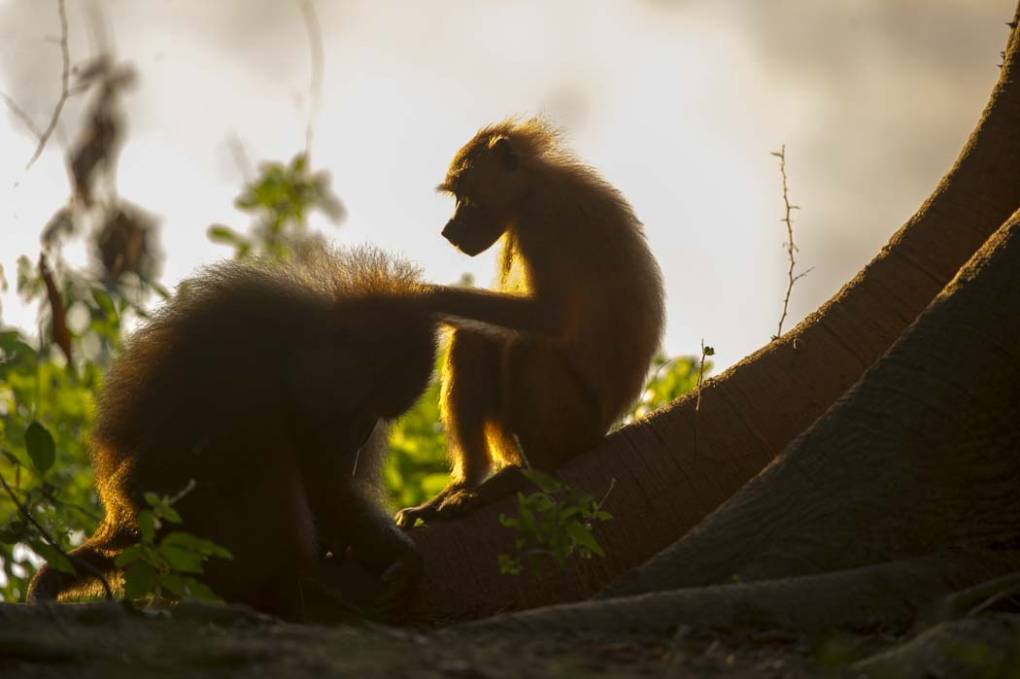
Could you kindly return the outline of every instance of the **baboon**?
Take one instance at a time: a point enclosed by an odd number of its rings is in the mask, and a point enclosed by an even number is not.
[[[230,549],[234,560],[209,559],[203,580],[222,598],[289,618],[307,619],[305,604],[326,590],[367,613],[392,604],[420,571],[421,562],[412,542],[379,507],[373,492],[374,449],[381,438],[379,420],[391,419],[408,409],[425,389],[435,363],[435,322],[415,299],[421,288],[415,270],[369,249],[337,254],[322,250],[290,265],[227,263],[210,268],[183,286],[174,300],[132,336],[106,378],[90,443],[95,479],[106,514],[96,532],[72,553],[76,560],[116,579],[115,555],[138,540],[137,517],[148,491],[172,496],[194,480],[194,488],[176,503],[183,529]],[[66,599],[97,589],[98,581],[80,568],[74,577],[43,566],[30,586],[29,600]]]
[[[429,305],[454,327],[442,375],[442,415],[451,444],[452,481],[430,502],[398,512],[397,523],[403,527],[439,516],[453,517],[503,494],[513,474],[499,474],[482,484],[495,468],[520,466],[525,460],[535,468],[550,470],[595,445],[639,394],[660,341],[664,316],[661,274],[644,238],[642,226],[621,193],[562,148],[555,133],[540,120],[508,120],[482,129],[457,153],[439,190],[454,195],[457,208],[442,233],[455,246],[471,257],[503,239],[497,292],[438,286],[431,288]]]

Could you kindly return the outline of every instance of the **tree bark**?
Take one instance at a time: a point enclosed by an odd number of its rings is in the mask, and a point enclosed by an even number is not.
[[[608,557],[571,564],[568,572],[541,578],[499,576],[496,555],[509,550],[513,535],[497,523],[499,513],[514,513],[512,498],[459,521],[425,527],[411,532],[425,556],[426,576],[409,613],[414,617],[435,620],[465,619],[510,610],[584,598],[681,537],[767,465],[800,432],[810,425],[880,357],[977,249],[1020,204],[1020,93],[1015,18],[1001,75],[979,123],[952,168],[920,208],[870,263],[826,304],[791,331],[704,385],[699,412],[690,395],[641,423],[622,429],[594,450],[565,466],[560,473],[567,482],[600,496],[614,478],[617,484],[606,507],[616,518],[599,529]]]
[[[607,596],[728,582],[732,578],[757,580],[838,570],[890,560],[916,557],[952,547],[963,549],[1014,540],[1020,531],[1020,350],[1020,212],[1019,208],[898,342],[829,412],[789,446],[780,458],[683,539],[609,588]]]
[[[455,627],[458,632],[516,634],[552,637],[565,634],[594,635],[670,635],[680,627],[785,630],[812,632],[835,628],[873,629],[880,626],[885,632],[903,632],[915,621],[918,611],[960,589],[1020,567],[1020,552],[1002,550],[973,553],[949,553],[920,559],[899,561],[823,574],[746,583],[731,583],[622,597],[606,601],[592,600],[500,615]]]

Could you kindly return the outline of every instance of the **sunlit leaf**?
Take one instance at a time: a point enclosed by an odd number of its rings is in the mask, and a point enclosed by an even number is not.
[[[153,593],[156,587],[158,573],[154,567],[145,561],[139,560],[126,569],[123,576],[125,595],[127,599],[132,600],[141,598]]]
[[[43,425],[33,420],[26,430],[25,435],[26,448],[35,468],[43,475],[52,467],[55,460],[55,443],[52,435]]]
[[[32,549],[48,563],[52,567],[61,572],[73,575],[75,574],[75,570],[70,560],[62,553],[48,544],[40,540],[33,540],[29,542]]]
[[[128,547],[123,550],[115,557],[114,561],[115,565],[122,567],[127,566],[139,560],[144,558],[146,554],[143,546],[136,544]]]
[[[144,510],[138,513],[138,524],[142,539],[146,542],[153,542],[155,535],[155,517],[151,511]]]

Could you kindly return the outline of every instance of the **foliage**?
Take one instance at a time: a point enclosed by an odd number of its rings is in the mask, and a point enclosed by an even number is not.
[[[518,517],[501,514],[499,518],[502,525],[517,532],[513,554],[500,554],[498,558],[501,574],[521,574],[526,566],[534,566],[544,559],[551,559],[557,567],[563,568],[568,558],[575,555],[585,559],[606,555],[594,536],[594,523],[610,520],[612,516],[602,508],[606,498],[596,502],[593,496],[573,488],[551,475],[529,468],[521,473],[537,487],[538,491],[530,494],[518,493]]]
[[[190,598],[211,601],[221,601],[214,592],[194,577],[203,573],[205,561],[211,557],[231,559],[232,555],[228,550],[212,542],[179,530],[171,531],[156,539],[164,523],[180,524],[182,519],[172,505],[194,487],[193,480],[182,492],[172,498],[145,492],[144,498],[149,508],[138,513],[140,541],[119,554],[114,563],[124,569],[124,589],[126,598],[132,600],[150,597]]]
[[[623,423],[629,423],[646,417],[654,411],[671,403],[681,396],[697,387],[699,380],[699,360],[693,356],[681,356],[670,359],[661,354],[654,357],[650,372],[650,377],[640,398],[630,414],[623,419]],[[711,362],[705,362],[703,357],[704,372],[709,372],[712,366]]]
[[[311,173],[306,153],[298,153],[289,164],[270,162],[261,164],[259,176],[245,185],[241,193],[235,200],[235,206],[256,218],[247,236],[223,225],[213,225],[207,230],[210,240],[233,247],[237,260],[259,255],[278,261],[288,261],[306,248],[320,242],[321,237],[307,229],[307,217],[314,210],[321,211],[334,222],[339,222],[344,214],[344,208],[330,187],[330,175],[323,171]]]
[[[94,528],[101,514],[96,493],[92,486],[88,455],[84,444],[95,411],[94,394],[99,385],[101,371],[94,362],[83,363],[76,372],[69,369],[62,355],[50,349],[35,350],[19,331],[0,330],[0,451],[0,475],[10,481],[13,492],[62,548],[70,548],[72,535],[76,540]],[[51,551],[45,547],[40,535],[26,522],[9,496],[0,494],[0,558],[5,578],[0,590],[3,600],[17,600],[24,595],[26,586],[38,563],[37,554],[53,562]]]
[[[387,504],[394,510],[420,504],[439,492],[448,483],[449,469],[446,454],[446,439],[439,412],[440,384],[435,379],[413,407],[390,426],[389,451],[383,466],[383,479]],[[436,369],[438,374],[441,358]]]

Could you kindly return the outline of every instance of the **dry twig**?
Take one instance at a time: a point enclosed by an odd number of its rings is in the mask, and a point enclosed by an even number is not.
[[[68,43],[68,30],[65,0],[57,0],[61,31],[60,44],[62,60],[61,94],[52,114],[49,124],[39,136],[39,142],[34,153],[26,165],[26,170],[30,168],[41,154],[58,123],[63,108],[71,93],[69,85],[71,70]]]
[[[776,335],[771,339],[778,339],[782,334],[782,326],[788,314],[789,302],[794,284],[809,273],[812,269],[810,268],[798,274],[794,273],[796,264],[795,254],[798,250],[794,240],[792,220],[792,212],[801,208],[790,203],[788,189],[788,183],[786,171],[785,143],[778,152],[774,151],[770,154],[779,158],[779,165],[782,183],[782,195],[785,208],[784,216],[781,220],[787,227],[787,239],[784,245],[788,258],[788,282],[783,303],[783,308]]]
[[[311,70],[309,90],[310,96],[308,118],[306,128],[306,156],[310,154],[316,118],[320,107],[324,65],[323,48],[321,29],[312,0],[297,0],[304,19],[308,36],[311,65]]]

